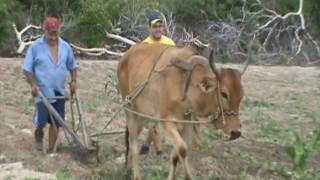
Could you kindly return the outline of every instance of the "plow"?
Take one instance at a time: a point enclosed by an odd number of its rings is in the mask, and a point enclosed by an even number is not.
[[[46,107],[47,108],[51,118],[50,117],[51,121],[54,118],[61,126],[63,130],[68,141],[80,147],[81,150],[86,151],[94,151],[98,148],[97,147],[93,140],[89,137],[88,131],[87,122],[83,115],[83,111],[81,107],[81,104],[80,99],[77,93],[70,97],[65,96],[45,97],[39,90],[39,96],[42,102]],[[49,100],[55,100],[57,99],[61,99],[68,100],[70,101],[71,119],[72,119],[71,123],[72,127],[70,128],[69,126],[60,115],[54,108],[50,103]],[[74,104],[75,104],[78,116],[78,123],[79,125],[76,129],[76,123],[74,113]],[[79,128],[81,131],[82,135],[81,137],[78,133]],[[56,126],[53,120],[52,123],[55,128]],[[56,144],[55,147],[54,152],[56,148]]]

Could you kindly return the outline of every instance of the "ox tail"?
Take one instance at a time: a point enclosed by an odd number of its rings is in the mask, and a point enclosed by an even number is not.
[[[125,160],[125,164],[128,165],[128,160],[129,146],[129,135],[128,126],[126,126],[125,137],[125,143],[126,149]]]

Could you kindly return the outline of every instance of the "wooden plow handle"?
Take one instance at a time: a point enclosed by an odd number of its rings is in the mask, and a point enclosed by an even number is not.
[[[81,149],[85,149],[90,150],[90,147],[86,144],[81,141],[77,134],[70,129],[64,121],[62,117],[59,114],[53,107],[49,102],[47,98],[43,95],[41,91],[38,91],[39,96],[41,100],[48,110],[56,120],[60,123],[62,127],[65,131],[66,132],[72,137],[73,141],[79,145]]]

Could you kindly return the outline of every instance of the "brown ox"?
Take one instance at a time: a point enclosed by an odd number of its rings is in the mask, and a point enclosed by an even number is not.
[[[117,74],[120,82],[120,88],[122,97],[127,100],[133,98],[128,108],[142,114],[152,116],[156,118],[178,120],[187,119],[202,122],[207,121],[209,116],[217,117],[217,123],[209,123],[205,125],[210,128],[221,128],[231,139],[235,139],[241,136],[241,127],[238,115],[240,102],[243,96],[243,89],[240,81],[241,75],[245,69],[241,72],[233,69],[220,69],[212,62],[209,63],[207,59],[198,55],[195,51],[187,47],[181,48],[158,45],[139,44],[130,48],[119,62]],[[166,122],[160,122],[161,127],[171,140],[174,147],[171,153],[170,162],[171,163],[168,179],[175,179],[175,174],[177,162],[180,162],[184,171],[186,179],[192,179],[192,177],[187,159],[187,142],[192,138],[193,124]],[[146,119],[146,118],[127,110],[126,112],[127,128],[127,165],[132,167],[134,179],[137,180],[141,179],[139,168],[138,136],[144,126],[153,127],[157,122]]]

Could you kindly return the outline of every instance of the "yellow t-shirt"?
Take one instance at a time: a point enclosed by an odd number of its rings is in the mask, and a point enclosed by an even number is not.
[[[161,40],[155,40],[151,37],[150,36],[146,38],[143,42],[151,44],[163,44],[168,45],[175,46],[175,44],[173,40],[168,37],[164,35],[162,35],[160,39]]]

